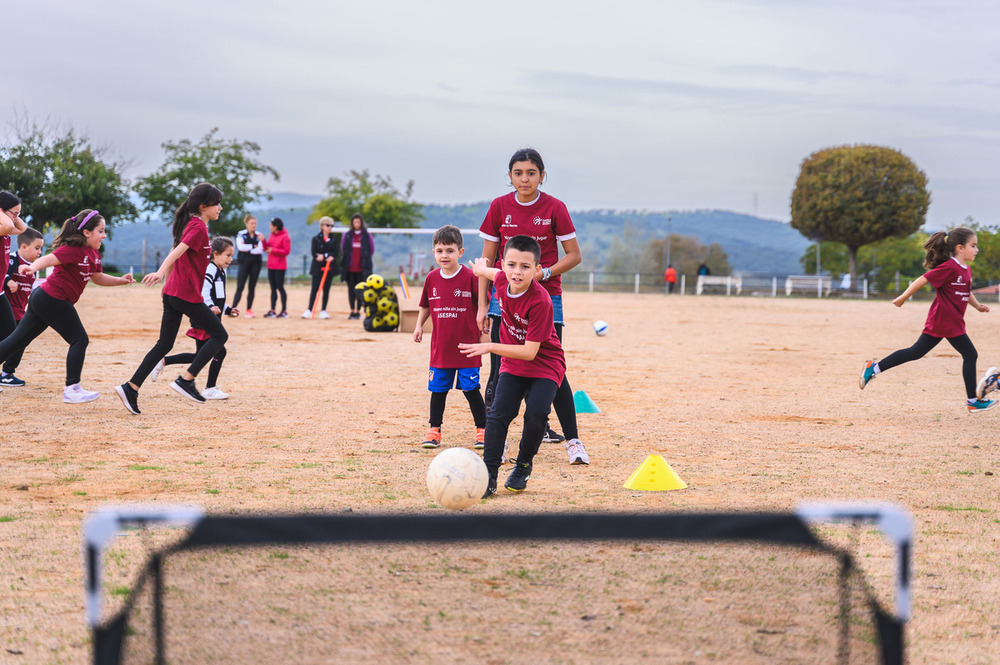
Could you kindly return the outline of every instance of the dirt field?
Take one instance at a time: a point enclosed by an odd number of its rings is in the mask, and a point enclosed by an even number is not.
[[[959,355],[944,343],[922,361],[892,370],[859,392],[856,381],[863,361],[913,343],[922,327],[928,303],[915,302],[896,310],[888,302],[574,293],[565,295],[567,360],[573,388],[588,392],[603,413],[580,415],[580,430],[592,460],[590,467],[569,466],[561,445],[544,444],[526,493],[515,496],[504,493],[472,511],[791,509],[804,500],[875,500],[896,502],[912,511],[917,531],[914,562],[914,615],[908,629],[910,663],[1000,663],[1000,445],[997,433],[1000,409],[974,416],[965,412]],[[427,418],[426,371],[429,339],[417,346],[407,334],[369,334],[347,317],[346,296],[339,283],[332,293],[331,321],[226,319],[231,341],[220,385],[232,398],[199,406],[183,400],[161,382],[147,382],[140,394],[141,417],[126,413],[112,387],[127,379],[157,335],[160,291],[140,287],[88,288],[78,307],[91,338],[82,384],[103,394],[95,404],[62,404],[65,344],[50,331],[29,348],[18,373],[29,385],[0,393],[0,663],[87,663],[89,652],[83,610],[80,525],[86,512],[113,502],[201,503],[208,511],[431,511],[423,477],[433,453],[419,449]],[[640,493],[621,486],[649,453],[660,453],[691,487],[680,492]],[[1000,305],[993,314],[968,313],[969,333],[980,351],[980,368],[1000,363]],[[464,399],[453,393],[445,416],[444,445],[470,445],[474,432]],[[299,286],[290,290],[291,313],[301,313],[307,293]],[[611,332],[601,339],[590,330],[594,319],[607,319]],[[884,563],[863,560],[879,583]],[[183,337],[174,349],[188,351],[194,343]]]

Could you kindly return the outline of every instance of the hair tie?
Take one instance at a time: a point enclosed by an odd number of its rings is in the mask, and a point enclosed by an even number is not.
[[[85,225],[87,224],[90,219],[99,214],[98,210],[93,210],[88,214],[78,226],[78,230],[82,230]],[[71,219],[75,222],[76,216]]]

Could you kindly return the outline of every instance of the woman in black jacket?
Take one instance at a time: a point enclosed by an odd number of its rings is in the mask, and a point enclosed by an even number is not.
[[[322,309],[318,317],[322,319],[329,319],[327,308],[330,288],[333,278],[330,274],[337,263],[339,244],[338,239],[332,235],[334,221],[329,217],[324,216],[319,220],[320,232],[312,240],[311,245],[312,261],[310,269],[312,284],[308,308],[302,313],[302,318],[312,318],[312,314],[320,286],[322,281]]]

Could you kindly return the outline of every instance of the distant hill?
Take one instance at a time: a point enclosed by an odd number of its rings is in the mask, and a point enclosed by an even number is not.
[[[674,234],[698,237],[703,244],[719,243],[727,253],[734,272],[788,274],[801,272],[799,260],[810,242],[785,223],[727,211],[709,210],[663,212],[592,210],[588,211],[571,211],[583,248],[588,257],[596,255],[598,268],[606,260],[605,250],[627,224],[641,238],[662,238],[670,228]],[[254,212],[260,218],[263,231],[272,217],[281,217],[292,238],[292,253],[289,258],[289,269],[292,274],[300,272],[310,239],[319,231],[316,224],[306,224],[306,219],[320,196],[277,192],[270,201],[262,201]],[[113,235],[106,243],[105,260],[123,269],[133,265],[138,272],[141,264],[143,238],[147,241],[147,271],[153,269],[158,251],[161,258],[170,250],[170,234],[166,223],[137,222],[113,228]],[[411,252],[427,252],[426,262],[431,261],[428,236],[383,236],[376,237],[376,269],[391,274],[400,265],[408,265]],[[460,205],[426,205],[423,209],[425,217],[422,228],[437,228],[448,223],[463,228],[478,228],[489,206],[488,202]],[[483,245],[478,236],[466,237],[466,257],[478,256]]]

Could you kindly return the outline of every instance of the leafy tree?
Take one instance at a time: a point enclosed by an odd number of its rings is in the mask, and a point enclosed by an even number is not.
[[[129,196],[130,183],[121,173],[129,166],[126,162],[107,159],[107,149],[92,146],[88,138],[79,135],[71,128],[63,132],[37,123],[25,124],[16,131],[16,141],[0,148],[0,188],[14,192],[22,199],[26,223],[43,232],[48,225],[61,225],[63,221],[85,208],[98,209],[105,218],[108,226],[137,218],[139,212]]]
[[[856,284],[858,248],[886,238],[906,236],[916,231],[923,225],[930,200],[926,187],[926,177],[909,158],[896,150],[877,146],[859,145],[828,148],[814,153],[804,160],[792,197],[791,210],[791,225],[807,237],[816,240],[837,241],[846,245],[852,285]]]
[[[865,246],[858,251],[856,267],[857,284],[852,278],[852,287],[856,287],[862,278],[867,278],[872,288],[885,289],[894,283],[897,274],[906,279],[911,279],[923,273],[922,263],[925,253],[922,246],[929,236],[924,233],[916,233],[903,238],[895,238],[887,239]],[[850,269],[848,248],[843,244],[835,242],[822,242],[821,247],[821,268],[837,278],[849,273]],[[814,274],[816,270],[816,244],[807,247],[800,260],[806,274]]]
[[[331,178],[328,182],[326,189],[329,196],[318,203],[308,217],[309,224],[326,215],[347,226],[353,213],[361,213],[367,226],[379,228],[417,228],[424,218],[421,205],[410,200],[414,184],[411,179],[407,184],[405,192],[401,193],[395,187],[390,178],[379,175],[371,176],[368,170],[359,171],[351,170],[345,173],[346,178]]]
[[[977,241],[980,251],[972,267],[975,281],[985,281],[991,284],[1000,281],[1000,228],[993,226],[983,225],[971,217],[967,217],[963,225],[975,231],[977,235]]]
[[[252,183],[257,176],[271,176],[276,182],[281,178],[276,170],[257,159],[260,149],[258,144],[248,141],[228,140],[217,137],[218,128],[213,128],[196,143],[186,139],[176,142],[166,142],[162,144],[167,159],[155,172],[136,181],[135,190],[143,199],[147,211],[161,214],[166,221],[172,222],[175,210],[182,204],[193,187],[202,182],[210,182],[221,190],[223,210],[218,220],[210,222],[210,232],[231,236],[242,228],[242,219],[249,204],[266,196],[264,186]]]

